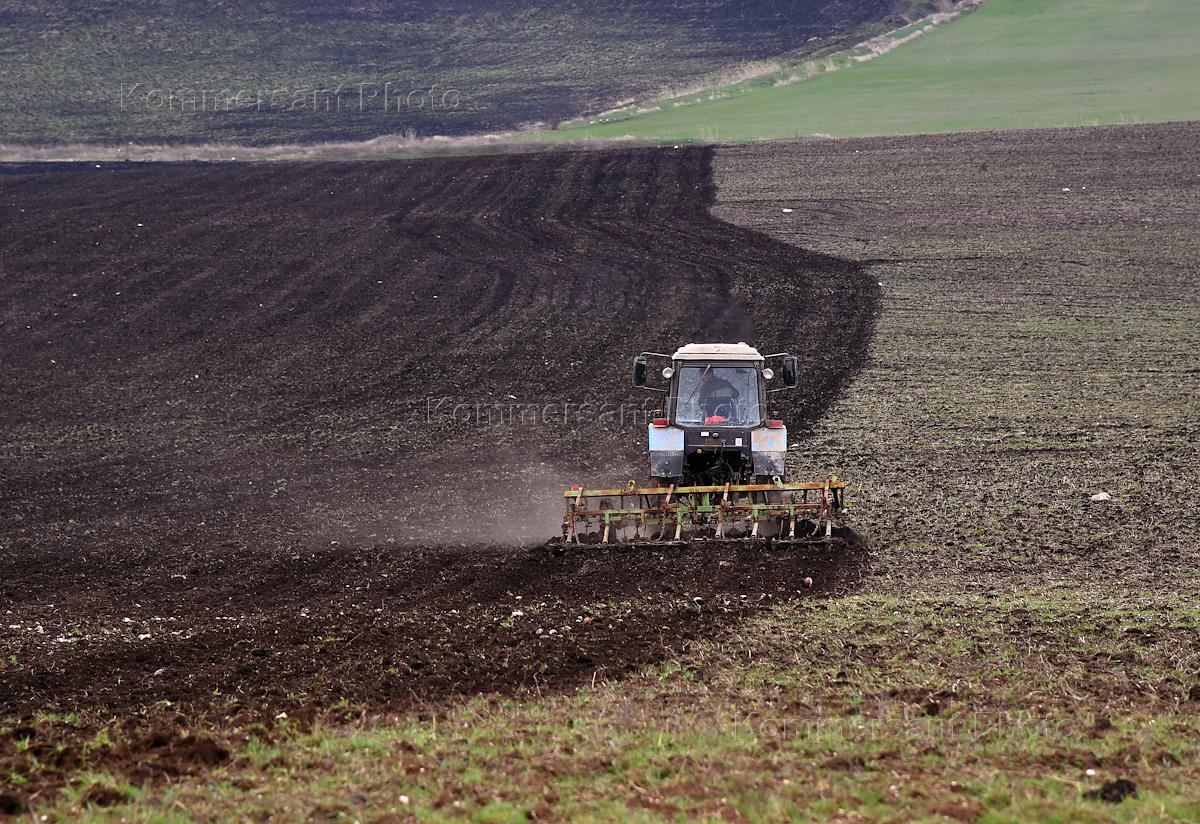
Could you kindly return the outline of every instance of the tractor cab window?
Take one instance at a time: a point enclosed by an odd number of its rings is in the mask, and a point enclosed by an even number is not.
[[[728,367],[708,365],[682,366],[678,371],[675,423],[685,426],[749,426],[758,424],[761,416],[758,404],[758,373],[753,367]]]

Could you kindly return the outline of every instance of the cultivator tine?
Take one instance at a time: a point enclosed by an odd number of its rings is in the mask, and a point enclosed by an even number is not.
[[[667,492],[660,504],[655,513],[661,521],[658,536],[659,541],[664,541],[669,527],[666,515],[677,485],[672,484],[668,488]],[[676,530],[675,540],[678,541],[678,530]]]
[[[582,486],[576,485],[572,490],[567,493],[568,498],[571,498],[571,492],[575,493],[572,499],[568,501],[567,513],[564,523],[564,542],[569,543],[578,543],[577,522],[575,515],[581,503],[584,491]]]
[[[729,495],[731,483],[725,483],[719,511],[717,515],[718,522],[715,537],[720,540],[724,535],[725,518],[729,511]]]
[[[732,484],[637,488],[632,482],[623,488],[591,489],[576,486],[565,493],[567,503],[563,529],[565,543],[636,544],[659,545],[697,540],[737,541],[759,543],[768,541],[786,544],[828,543],[833,541],[833,519],[841,504],[842,482],[832,476],[819,483],[785,483],[776,478],[769,484]]]
[[[832,533],[832,514],[830,506],[830,479],[827,478],[822,493],[822,514],[825,520],[825,536],[826,540],[830,540]]]

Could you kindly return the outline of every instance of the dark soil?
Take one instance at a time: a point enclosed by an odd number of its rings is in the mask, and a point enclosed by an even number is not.
[[[1126,779],[1117,779],[1105,783],[1098,789],[1085,792],[1084,797],[1090,800],[1100,800],[1110,803],[1120,803],[1128,797],[1137,797],[1136,784]]]
[[[344,702],[381,709],[433,703],[446,696],[569,686],[596,678],[610,679],[685,649],[689,643],[730,618],[810,591],[803,580],[811,576],[815,592],[828,594],[854,585],[857,559],[844,551],[748,550],[716,545],[686,550],[608,549],[555,555],[539,548],[331,548],[293,553],[233,547],[194,552],[131,553],[119,558],[103,552],[56,560],[21,578],[20,614],[36,619],[33,633],[13,647],[29,665],[7,674],[0,695],[9,710],[64,712],[96,706],[119,714],[165,702],[187,715],[309,716]]]
[[[586,550],[557,556],[538,547],[558,532],[563,490],[572,482],[605,483],[644,476],[643,415],[655,401],[627,387],[631,355],[695,340],[747,340],[767,349],[798,351],[807,369],[804,390],[777,397],[795,432],[811,426],[862,363],[875,314],[876,286],[853,263],[804,251],[712,218],[711,152],[689,148],[427,161],[70,170],[11,169],[0,178],[0,465],[1,708],[20,721],[43,711],[145,718],[126,731],[111,764],[138,763],[148,723],[166,723],[174,736],[191,741],[190,724],[314,717],[340,709],[405,709],[459,695],[567,689],[654,663],[775,599],[839,592],[859,579],[859,552],[744,551],[722,544],[681,551]],[[15,736],[0,742],[0,754],[18,760]]]
[[[805,390],[777,396],[794,430],[816,419],[862,360],[874,313],[875,288],[852,263],[806,252],[713,219],[708,151],[646,151],[408,162],[268,165],[15,174],[1,178],[0,380],[7,390],[0,414],[3,425],[0,540],[18,556],[95,547],[200,547],[225,540],[279,546],[306,541],[543,540],[556,532],[564,484],[644,476],[642,421],[659,397],[628,388],[631,355],[699,339],[747,339],[769,349],[800,348],[809,368]]]
[[[610,108],[615,102],[752,61],[797,51],[807,54],[853,42],[905,23],[907,14],[930,5],[899,0],[674,0],[575,1],[567,5],[514,0],[456,0],[436,4],[407,0],[278,0],[258,5],[197,3],[192,0],[108,0],[99,6],[61,0],[6,0],[0,10],[0,38],[12,70],[0,75],[0,139],[11,143],[231,141],[264,144],[371,138],[414,130],[422,136],[502,130],[537,121],[548,123]]]

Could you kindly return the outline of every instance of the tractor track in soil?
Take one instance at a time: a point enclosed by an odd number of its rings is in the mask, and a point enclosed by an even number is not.
[[[342,699],[371,708],[404,709],[457,695],[567,689],[677,655],[693,641],[778,598],[834,592],[854,584],[860,560],[790,552],[745,553],[726,546],[652,554],[594,550],[558,557],[528,547],[554,535],[564,483],[621,481],[642,474],[641,397],[628,387],[628,361],[634,353],[700,339],[745,340],[773,349],[800,349],[807,383],[780,404],[794,431],[804,433],[863,363],[876,309],[875,284],[857,264],[800,249],[714,218],[711,149],[635,150],[389,162],[108,168],[10,167],[0,174],[0,553],[0,650],[10,663],[0,680],[0,705],[8,717],[77,710],[130,715],[169,701],[174,719],[319,715]]]

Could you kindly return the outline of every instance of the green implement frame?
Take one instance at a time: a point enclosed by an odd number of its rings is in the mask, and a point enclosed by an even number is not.
[[[727,484],[716,486],[678,486],[637,488],[632,480],[625,488],[589,489],[577,486],[565,492],[566,507],[562,537],[567,544],[599,543],[676,544],[699,540],[744,541],[770,541],[784,543],[826,543],[833,540],[834,515],[842,510],[845,484],[833,475],[823,481],[786,483],[777,479],[771,484]]]

